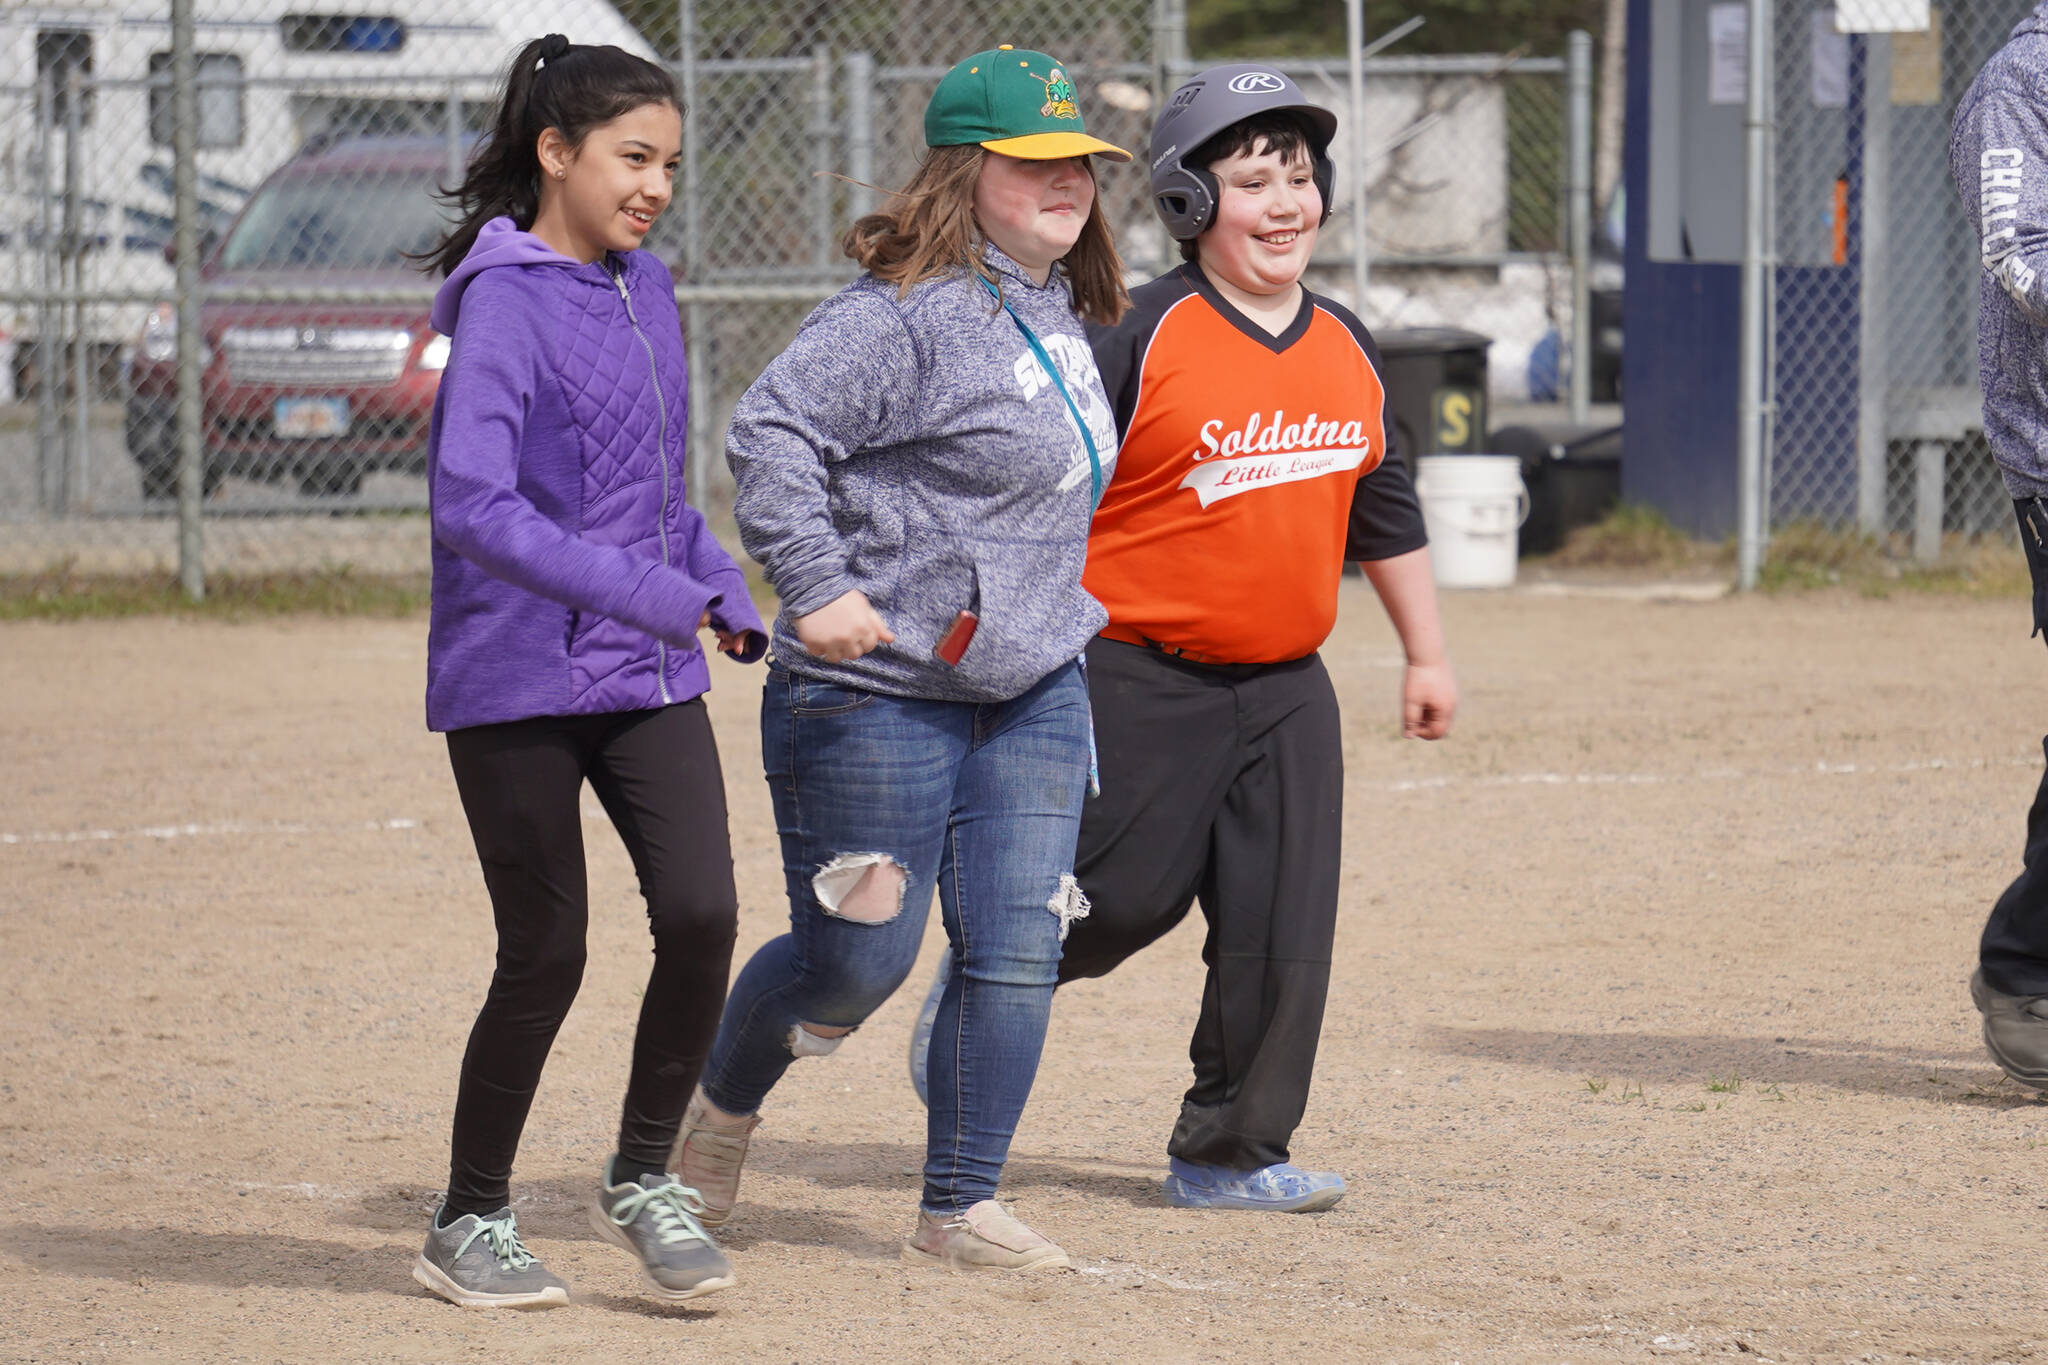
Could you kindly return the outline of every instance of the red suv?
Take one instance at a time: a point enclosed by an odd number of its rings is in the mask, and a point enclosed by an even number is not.
[[[224,476],[295,481],[309,495],[353,495],[367,472],[385,468],[424,471],[430,413],[450,343],[429,329],[426,304],[241,302],[202,302],[205,487],[210,492]],[[448,175],[448,144],[436,138],[358,138],[310,148],[278,169],[259,187],[227,233],[207,253],[201,276],[213,290],[366,291],[422,287],[429,282],[404,256],[431,247],[448,225],[432,192]],[[125,436],[147,500],[174,497],[176,486],[176,317],[174,304],[164,303],[147,320],[132,363]]]

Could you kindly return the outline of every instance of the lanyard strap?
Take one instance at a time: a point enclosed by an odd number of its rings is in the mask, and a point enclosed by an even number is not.
[[[1038,362],[1046,372],[1066,403],[1083,440],[1090,461],[1092,498],[1091,513],[1099,506],[1103,495],[1103,479],[1100,458],[1088,424],[1071,395],[1059,371],[1040,340],[993,284],[977,273],[976,278],[1009,315],[1023,336]]]

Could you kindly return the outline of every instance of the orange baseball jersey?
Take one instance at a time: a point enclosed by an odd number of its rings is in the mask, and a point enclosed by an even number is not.
[[[1205,662],[1256,663],[1290,660],[1315,652],[1333,627],[1343,561],[1387,559],[1427,544],[1412,481],[1399,458],[1389,458],[1380,351],[1360,321],[1341,305],[1304,290],[1300,313],[1275,337],[1225,301],[1192,262],[1132,292],[1134,306],[1121,323],[1090,334],[1121,437],[1114,470],[1091,531],[1084,585],[1109,611],[1108,638],[1156,644]]]

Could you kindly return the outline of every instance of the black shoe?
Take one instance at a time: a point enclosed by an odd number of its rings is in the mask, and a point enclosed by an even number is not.
[[[1984,1040],[1992,1058],[2013,1080],[2037,1089],[2048,1090],[2048,996],[2013,996],[2004,994],[1987,985],[1981,967],[1970,980],[1971,996],[1982,1016]]]

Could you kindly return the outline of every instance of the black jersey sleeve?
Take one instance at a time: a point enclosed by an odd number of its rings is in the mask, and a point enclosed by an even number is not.
[[[1150,334],[1150,328],[1140,329],[1135,309],[1113,327],[1089,323],[1086,330],[1114,417],[1119,440],[1126,434],[1136,405],[1139,376],[1138,356],[1142,351],[1144,337]]]
[[[1410,452],[1401,449],[1383,403],[1385,454],[1380,465],[1357,481],[1349,516],[1345,557],[1349,561],[1370,562],[1388,559],[1426,547],[1428,540],[1412,475]],[[1331,312],[1354,334],[1385,390],[1385,368],[1379,347],[1366,327],[1347,308],[1325,301]]]
[[[1140,395],[1144,357],[1167,310],[1191,290],[1181,271],[1177,270],[1131,291],[1132,305],[1118,323],[1109,326],[1087,323],[1086,331],[1113,411],[1120,441],[1127,432]]]

